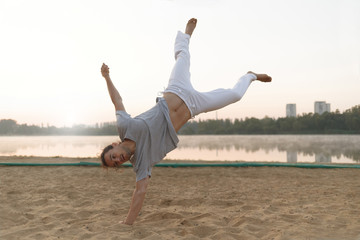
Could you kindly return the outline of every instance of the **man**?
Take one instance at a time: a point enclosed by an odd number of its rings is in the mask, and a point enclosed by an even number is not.
[[[136,173],[136,184],[127,218],[121,223],[130,225],[133,224],[141,209],[145,196],[146,190],[150,180],[152,167],[166,156],[166,154],[176,148],[178,141],[177,133],[182,126],[191,118],[201,113],[216,110],[238,101],[242,98],[246,91],[252,81],[257,80],[264,82],[271,82],[271,77],[265,74],[257,74],[249,72],[241,78],[232,89],[218,89],[208,92],[198,92],[191,86],[189,69],[190,65],[189,42],[197,23],[197,19],[193,18],[188,21],[186,26],[185,33],[178,32],[175,43],[175,55],[176,63],[173,69],[170,77],[168,86],[164,92],[163,97],[157,99],[157,104],[151,109],[132,119],[128,113],[127,114],[123,104],[122,99],[112,82],[109,75],[109,69],[107,65],[103,64],[101,70],[102,75],[106,81],[109,94],[116,110],[117,124],[121,143],[114,143],[106,147],[101,155],[102,165],[108,167],[117,167],[127,161],[131,162]]]

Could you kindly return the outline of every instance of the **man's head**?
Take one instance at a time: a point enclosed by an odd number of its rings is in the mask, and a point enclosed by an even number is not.
[[[118,167],[122,164],[131,159],[132,153],[129,147],[125,146],[122,141],[122,143],[113,143],[104,148],[102,152],[100,158],[101,156],[102,165],[105,167]]]

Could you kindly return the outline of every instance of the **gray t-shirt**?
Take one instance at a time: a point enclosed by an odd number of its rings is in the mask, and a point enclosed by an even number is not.
[[[134,154],[130,160],[133,166],[133,169],[136,174],[136,181],[139,181],[151,175],[151,171],[153,166],[164,158],[166,154],[176,148],[179,141],[175,129],[174,129],[170,119],[168,106],[164,98],[160,98],[156,105],[154,107],[134,118],[124,111],[116,111],[117,125],[120,138],[123,142],[126,139],[136,142],[136,149]]]

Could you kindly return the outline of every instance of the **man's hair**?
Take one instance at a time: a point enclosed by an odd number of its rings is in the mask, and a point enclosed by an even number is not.
[[[103,168],[104,167],[108,167],[108,165],[106,163],[105,158],[104,158],[106,153],[110,150],[114,148],[113,147],[112,145],[108,145],[108,146],[104,148],[100,156]]]

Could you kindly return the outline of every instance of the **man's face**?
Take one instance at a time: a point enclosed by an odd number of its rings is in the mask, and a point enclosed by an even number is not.
[[[113,143],[113,148],[108,151],[105,155],[104,158],[107,166],[110,167],[117,167],[129,160],[130,160],[131,155],[130,155],[128,150],[120,144],[118,143]]]

